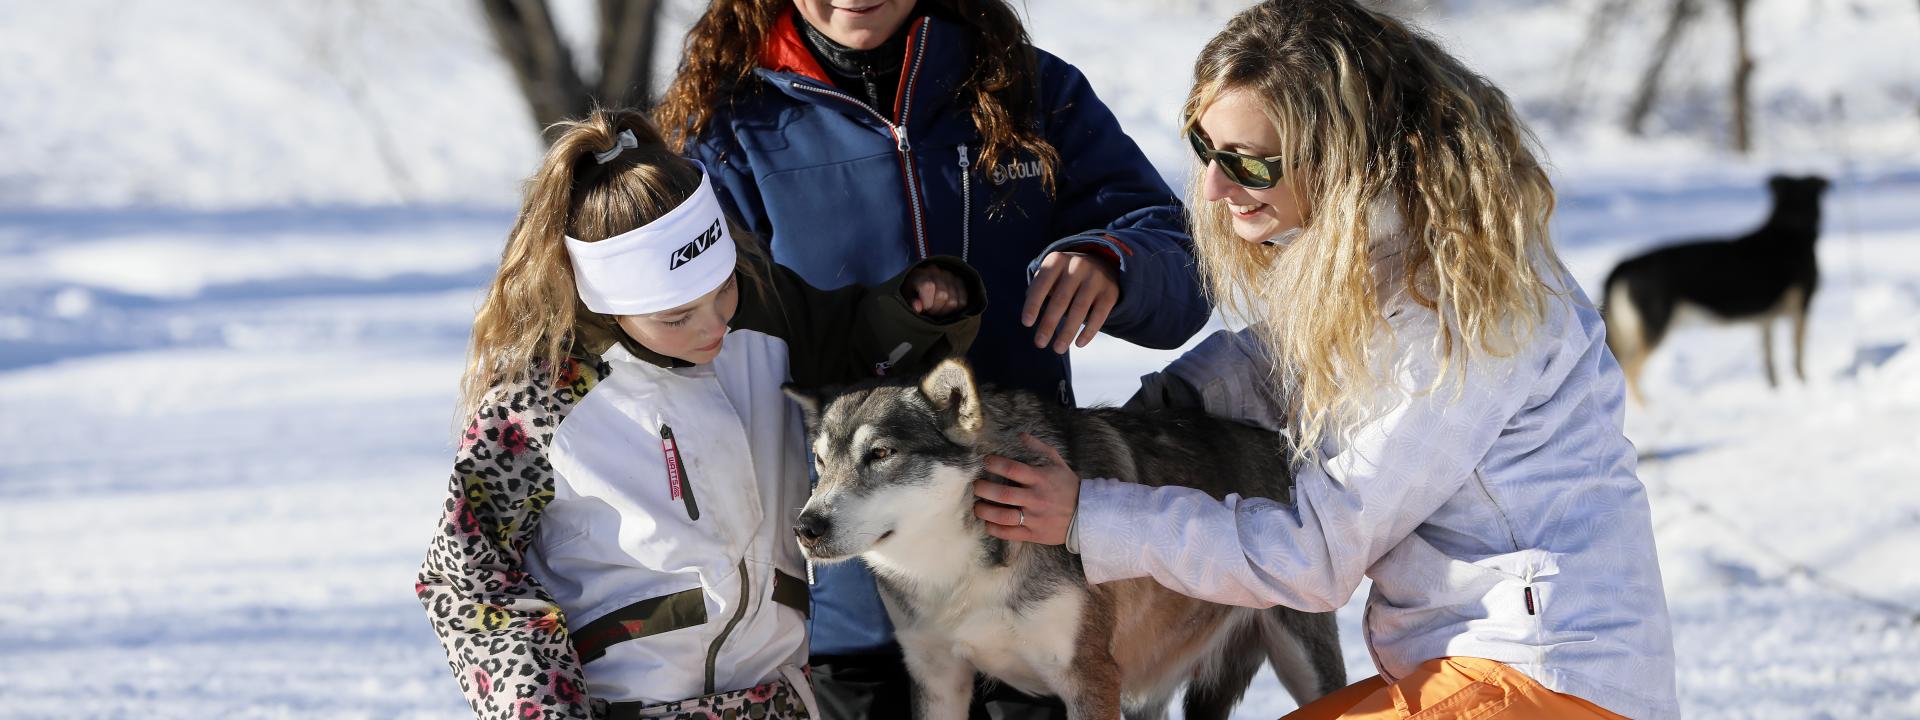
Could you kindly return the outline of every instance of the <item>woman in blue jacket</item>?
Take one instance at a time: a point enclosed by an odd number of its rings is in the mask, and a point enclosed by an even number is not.
[[[1191,337],[1207,320],[1181,204],[1075,67],[1033,46],[1006,0],[716,0],[689,32],[681,67],[656,116],[665,131],[712,171],[718,193],[748,229],[766,241],[776,260],[820,288],[877,283],[930,255],[958,255],[979,270],[985,281],[989,302],[970,358],[980,376],[1000,386],[1024,388],[1073,405],[1068,349],[1103,331],[1143,346],[1173,349]],[[815,591],[812,649],[824,703],[850,716],[905,717],[905,692],[866,696],[854,687],[863,676],[883,685],[905,673],[866,568],[850,563],[822,569]],[[992,716],[1040,717],[1029,707],[1012,713],[1004,702]]]

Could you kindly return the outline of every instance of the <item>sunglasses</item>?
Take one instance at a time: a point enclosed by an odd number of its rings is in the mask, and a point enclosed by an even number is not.
[[[1264,158],[1211,148],[1196,126],[1190,127],[1186,134],[1188,142],[1203,165],[1217,163],[1227,178],[1236,184],[1248,189],[1262,190],[1274,187],[1281,178],[1281,168],[1276,164],[1280,157]]]

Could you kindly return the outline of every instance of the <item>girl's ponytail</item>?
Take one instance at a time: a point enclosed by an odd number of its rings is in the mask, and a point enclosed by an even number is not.
[[[537,367],[558,368],[576,345],[603,346],[621,333],[613,318],[588,311],[579,301],[564,238],[595,242],[635,229],[673,209],[693,193],[701,181],[698,168],[673,153],[643,113],[624,110],[595,110],[584,120],[558,123],[559,133],[535,174],[527,182],[524,203],[506,244],[496,276],[476,314],[461,389],[460,422],[473,417],[497,386],[534,381]],[[742,241],[741,263],[757,270],[766,257],[753,242]],[[622,133],[632,136],[631,147],[623,147]]]

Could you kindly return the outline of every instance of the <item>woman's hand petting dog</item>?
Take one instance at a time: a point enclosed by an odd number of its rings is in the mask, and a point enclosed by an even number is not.
[[[904,288],[912,310],[916,313],[929,318],[942,318],[964,309],[968,303],[966,284],[959,276],[943,268],[930,264],[915,268],[909,273]]]
[[[1045,465],[1030,465],[997,455],[989,455],[985,460],[987,471],[1015,483],[1007,486],[990,478],[974,481],[975,497],[988,502],[975,502],[975,515],[986,521],[988,534],[1000,539],[1054,545],[1066,544],[1077,504],[1080,479],[1054,448],[1026,433],[1019,435],[1023,444],[1044,459]]]
[[[1046,347],[1051,340],[1055,353],[1066,353],[1070,345],[1083,348],[1097,335],[1120,298],[1120,288],[1117,269],[1107,259],[1079,252],[1057,251],[1046,255],[1031,283],[1021,317],[1023,325],[1036,328],[1035,347]]]

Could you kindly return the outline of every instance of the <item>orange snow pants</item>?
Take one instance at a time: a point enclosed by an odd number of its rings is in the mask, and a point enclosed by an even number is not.
[[[1423,720],[1468,719],[1528,720],[1558,718],[1626,720],[1579,697],[1553,692],[1517,670],[1495,661],[1468,657],[1446,657],[1427,661],[1396,683],[1388,683],[1378,676],[1363,680],[1326,696],[1286,716],[1280,720],[1401,720],[1417,716]]]

